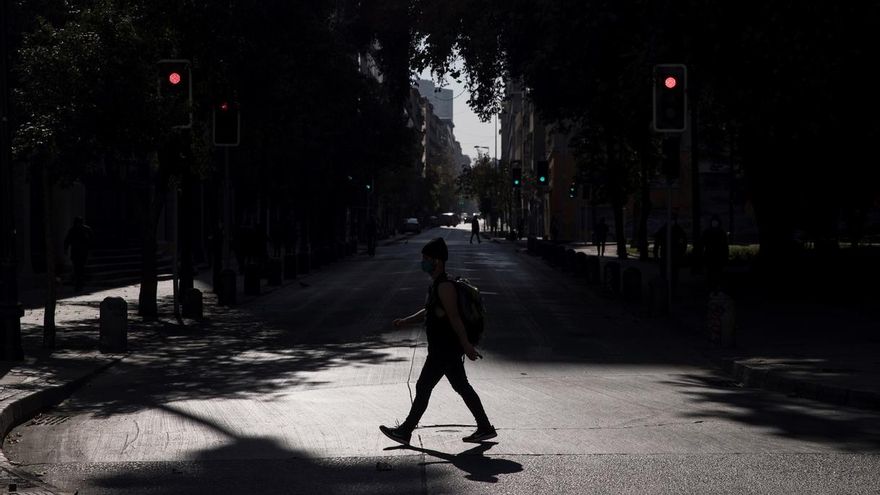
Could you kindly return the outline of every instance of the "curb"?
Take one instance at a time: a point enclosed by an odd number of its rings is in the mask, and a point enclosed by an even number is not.
[[[880,393],[835,386],[795,377],[783,370],[750,365],[738,360],[743,358],[722,357],[702,349],[700,353],[733,379],[746,387],[772,391],[832,404],[871,410],[880,410]],[[684,320],[668,314],[667,321],[702,339],[703,330]]]
[[[833,404],[872,410],[880,410],[880,394],[873,392],[826,385],[812,381],[795,378],[783,371],[755,366],[751,366],[731,358],[715,358],[715,360],[724,371],[746,387],[764,389]]]
[[[71,381],[53,386],[47,386],[35,392],[22,391],[5,402],[0,410],[0,441],[5,442],[7,434],[16,426],[34,417],[38,412],[61,402],[93,378],[121,361],[125,355],[112,359],[88,371]],[[18,478],[24,481],[24,487],[17,489],[17,493],[64,495],[76,495],[77,492],[67,492],[48,484],[31,474],[14,466],[7,458],[0,443],[0,470],[4,471],[14,478]]]
[[[746,357],[735,358],[720,356],[703,348],[702,354],[731,378],[746,387],[771,391],[831,404],[871,410],[880,410],[880,393],[833,386],[793,376],[784,370],[752,365],[742,362]],[[680,318],[668,316],[670,321],[693,335],[702,336],[703,330]]]

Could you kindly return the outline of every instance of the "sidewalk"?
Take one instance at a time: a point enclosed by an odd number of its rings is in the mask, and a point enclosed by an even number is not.
[[[798,301],[778,302],[778,294],[769,300],[756,293],[735,294],[736,314],[736,327],[733,347],[725,349],[710,343],[706,330],[708,295],[702,275],[694,275],[688,266],[680,270],[680,287],[673,302],[669,323],[693,335],[695,346],[721,368],[745,386],[766,389],[836,404],[880,410],[880,309],[867,303],[847,305]],[[622,269],[633,265],[641,270],[644,295],[648,281],[659,274],[659,267],[655,261],[643,262],[633,258],[616,260],[616,246],[609,243],[600,262],[601,266],[610,261],[619,261]],[[565,247],[593,256],[597,255],[597,247],[573,242]],[[514,242],[518,249],[525,251],[528,245],[524,239]],[[492,239],[496,242],[512,242],[502,239]]]
[[[40,412],[60,402],[101,372],[125,359],[130,353],[162,340],[170,333],[198,330],[200,322],[189,319],[176,320],[173,315],[173,288],[170,280],[158,282],[157,293],[160,318],[152,322],[143,321],[137,314],[139,284],[114,288],[87,287],[84,291],[75,294],[70,286],[60,286],[55,314],[57,351],[51,352],[42,348],[44,289],[32,289],[21,291],[20,298],[27,308],[21,320],[24,360],[19,362],[0,362],[0,436],[6,444],[15,443],[18,439],[6,436],[17,425],[25,421],[40,421]],[[99,352],[99,309],[101,301],[108,296],[121,297],[128,302],[128,353],[108,354]],[[7,459],[0,448],[0,490],[15,488],[18,493],[41,494],[67,494],[18,469]],[[294,284],[308,286],[309,279],[321,273],[322,266],[306,274],[299,274],[296,279],[284,280],[281,286],[270,286],[262,278],[260,295],[244,295],[244,275],[237,276],[237,306],[246,305],[264,295]],[[200,266],[193,285],[202,291],[206,316],[216,312],[215,317],[227,310],[217,305],[211,286],[212,273],[208,267]],[[379,240],[379,246],[388,246],[410,237],[402,234]],[[345,259],[355,259],[366,255],[366,244],[359,244],[357,255]]]

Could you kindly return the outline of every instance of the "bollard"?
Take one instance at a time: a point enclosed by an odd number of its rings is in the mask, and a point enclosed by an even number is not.
[[[227,269],[221,272],[221,280],[220,291],[218,294],[218,301],[220,305],[231,306],[236,304],[237,282],[237,276],[235,270]]]
[[[256,263],[248,263],[245,268],[244,283],[244,295],[260,295],[260,265]]]
[[[725,348],[729,348],[734,346],[735,332],[735,305],[733,299],[723,292],[718,291],[711,294],[708,305],[707,326],[709,337],[712,342]]]
[[[267,276],[267,284],[271,286],[282,286],[283,270],[281,258],[270,258],[267,262],[266,266]]]
[[[641,301],[642,291],[642,280],[641,271],[635,267],[629,267],[623,270],[622,277],[623,296],[625,300],[636,302]]]
[[[182,301],[183,305],[182,312],[183,317],[191,318],[200,320],[203,319],[203,294],[198,288],[189,288],[184,291]]]
[[[653,317],[657,317],[667,315],[669,310],[668,303],[668,289],[666,280],[658,275],[650,280],[648,285],[650,301],[650,315]]]
[[[120,297],[107,297],[100,303],[99,338],[99,348],[101,352],[125,352],[127,349],[127,302]]]
[[[620,293],[620,265],[617,261],[606,262],[604,269],[603,292],[608,295],[615,296]]]

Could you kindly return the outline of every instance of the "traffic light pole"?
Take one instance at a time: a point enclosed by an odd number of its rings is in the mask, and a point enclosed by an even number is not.
[[[666,242],[664,250],[664,254],[665,260],[661,260],[666,266],[667,300],[667,308],[671,310],[672,304],[672,292],[673,288],[672,279],[672,258],[673,254],[672,237],[672,179],[667,178],[666,185],[667,206],[666,235]]]
[[[11,157],[11,128],[9,93],[9,66],[8,62],[9,46],[8,42],[9,0],[0,0],[0,340],[0,360],[23,360],[20,319],[23,314],[22,306],[18,301],[17,273],[15,251],[15,237],[13,192],[14,193]]]
[[[230,170],[229,159],[229,147],[224,147],[224,208],[223,219],[224,230],[223,255],[223,266],[226,271],[231,269],[230,259],[231,249],[230,242],[232,230],[231,225]]]

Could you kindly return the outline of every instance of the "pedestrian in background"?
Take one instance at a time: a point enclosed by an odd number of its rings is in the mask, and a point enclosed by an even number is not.
[[[91,228],[85,224],[82,217],[78,216],[74,218],[74,224],[68,231],[65,237],[64,244],[64,250],[66,254],[69,250],[73,268],[73,281],[75,290],[79,291],[84,287],[85,273],[85,267],[88,256],[88,251],[90,247],[92,232]]]
[[[604,255],[609,227],[606,223],[605,217],[601,217],[598,224],[594,226],[595,245],[597,246],[598,256],[601,257]]]
[[[480,236],[480,227],[478,217],[474,215],[471,222],[472,229],[472,233],[470,239],[470,243],[472,244],[474,236],[476,235],[478,243],[481,243]]]
[[[702,232],[703,257],[707,270],[707,284],[710,292],[714,292],[720,289],[722,280],[723,269],[728,260],[729,254],[729,247],[727,234],[722,227],[719,215],[712,215],[710,222],[710,226]]]
[[[448,250],[443,238],[434,238],[423,247],[421,269],[434,280],[429,287],[425,307],[410,316],[393,320],[394,329],[418,321],[425,321],[428,344],[428,354],[416,385],[416,393],[409,414],[404,422],[395,428],[380,425],[380,431],[394,441],[409,445],[412,433],[427,408],[432,391],[442,377],[446,377],[452,387],[462,398],[476,421],[477,430],[462,439],[466,442],[480,442],[497,436],[496,431],[489,421],[479,397],[468,381],[464,367],[464,355],[473,361],[481,357],[468,339],[465,328],[458,311],[458,301],[455,284],[449,280],[445,268],[448,257]]]

